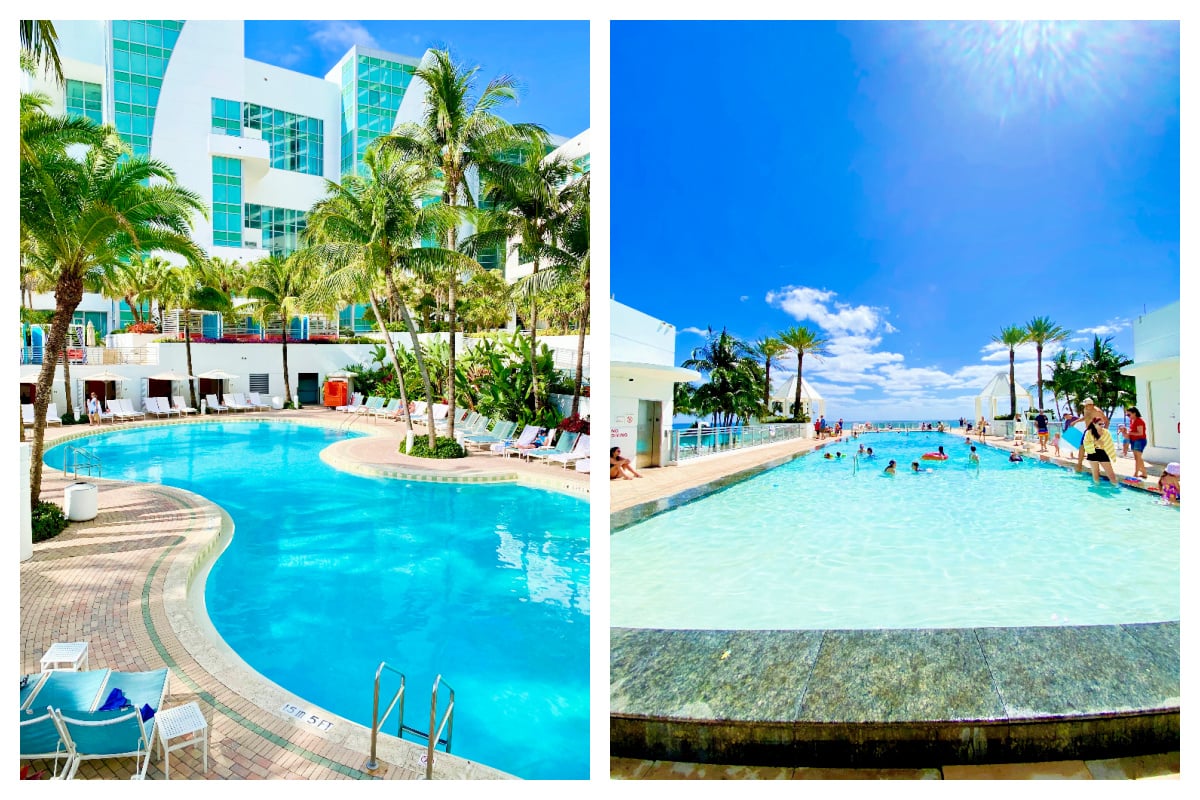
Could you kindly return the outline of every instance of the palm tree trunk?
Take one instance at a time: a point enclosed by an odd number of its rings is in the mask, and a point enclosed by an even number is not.
[[[765,362],[765,375],[764,398],[764,407],[768,416],[770,413],[770,364],[771,360],[768,355]]]
[[[537,308],[536,295],[532,288],[533,284],[531,281],[529,294],[531,323],[530,330],[531,362],[531,389],[533,397],[533,405],[534,419],[537,419],[540,408],[538,385],[537,364]],[[535,257],[530,281],[535,280],[539,270],[540,260]]]
[[[135,324],[142,322],[140,311],[136,305],[131,294],[126,294],[124,298],[126,303],[130,310]]]
[[[574,387],[572,409],[571,416],[578,416],[582,386],[583,366],[583,360],[586,332],[590,314],[590,292],[589,281],[585,281],[585,302],[580,317],[577,350],[575,383]]]
[[[404,420],[408,430],[412,430],[412,424],[408,406],[407,392],[401,368],[389,333],[384,325],[377,298],[374,291],[369,291],[369,298],[371,307],[377,321],[380,325],[384,335],[385,345],[393,364],[401,396]]]
[[[399,307],[404,323],[410,334],[416,360],[423,387],[430,405],[433,401],[433,391],[432,384],[419,340],[406,304],[401,299]],[[430,450],[436,448],[436,431],[434,426],[430,423],[427,433]]]
[[[52,391],[52,385],[57,359],[52,355],[44,359],[38,380],[34,405],[35,422],[31,461],[31,476],[30,489],[31,507],[35,507],[40,500],[46,414]],[[55,288],[56,308],[47,342],[42,352],[55,355],[62,350],[68,326],[82,298],[83,282],[81,278],[72,280],[60,278]]]
[[[457,268],[452,268],[449,284],[448,297],[449,325],[450,337],[449,341],[447,403],[449,407],[447,415],[449,437],[454,439],[455,431],[456,401],[455,391],[456,387],[456,334],[457,330],[456,287],[458,276]],[[457,227],[451,227],[447,233],[449,250],[455,251]],[[451,203],[456,203],[456,197],[451,196]]]
[[[1015,350],[1010,346],[1010,417],[1015,423],[1016,415],[1015,369]]]
[[[288,322],[285,318],[282,328],[282,356],[285,390],[285,406],[293,405],[290,384],[287,355],[287,334]]]
[[[803,353],[798,351],[797,354],[798,359],[797,368],[797,382],[793,413],[793,421],[799,422],[801,411],[802,389],[802,367]]]
[[[62,354],[63,360],[63,368],[64,376],[63,380],[65,400],[65,415],[74,423],[75,417],[72,398],[69,361],[70,337],[69,327],[64,342]]]
[[[187,373],[190,377],[193,373],[192,352],[190,346],[190,314],[185,312],[184,315],[184,326],[186,361]],[[195,384],[189,378],[188,382],[190,399],[192,408],[198,408],[196,389]]]
[[[1038,396],[1038,406],[1040,412],[1044,407],[1043,390],[1042,356],[1043,350],[1043,346],[1041,342],[1037,342],[1037,374]]]

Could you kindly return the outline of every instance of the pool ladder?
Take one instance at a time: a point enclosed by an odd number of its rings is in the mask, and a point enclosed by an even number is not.
[[[346,412],[349,419],[342,423],[339,423],[338,430],[340,432],[348,432],[353,425],[363,416],[367,416],[366,412],[355,412]]]
[[[100,457],[91,451],[76,446],[66,445],[64,449],[62,473],[70,472],[77,480],[80,469],[86,469],[88,477],[92,477],[92,469],[96,468],[96,477],[102,477],[102,466]]]
[[[425,780],[432,780],[436,745],[443,745],[447,753],[451,752],[455,692],[439,673],[433,684],[428,732],[405,725],[403,720],[406,676],[385,662],[381,662],[375,675],[370,755],[365,768],[372,771],[378,768],[377,751],[377,737],[388,716],[399,704],[397,737],[403,739],[405,731],[428,742],[425,758]],[[400,686],[381,718],[379,714],[380,679],[385,669],[399,676]],[[444,686],[449,696],[447,706],[439,722],[437,713],[439,689]]]

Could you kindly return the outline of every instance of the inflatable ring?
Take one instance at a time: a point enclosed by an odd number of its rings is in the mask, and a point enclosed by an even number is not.
[[[948,455],[940,454],[935,452],[933,453],[926,453],[921,456],[922,460],[948,460],[949,456]]]

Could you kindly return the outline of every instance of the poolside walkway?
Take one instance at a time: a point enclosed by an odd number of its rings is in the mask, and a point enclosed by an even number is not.
[[[211,558],[229,539],[233,522],[220,508],[195,494],[165,486],[96,479],[99,513],[93,521],[72,523],[59,537],[33,545],[34,556],[21,564],[21,674],[38,672],[40,656],[55,642],[88,641],[90,667],[130,671],[171,668],[166,708],[197,701],[209,725],[209,770],[204,774],[200,750],[191,746],[171,753],[171,779],[424,779],[424,747],[416,742],[380,739],[378,770],[365,769],[370,738],[366,729],[335,718],[331,731],[319,731],[283,712],[282,705],[299,699],[254,672],[214,636],[198,590]],[[588,476],[560,466],[526,464],[496,456],[479,456],[426,469],[396,452],[405,428],[393,422],[364,423],[354,429],[373,435],[332,445],[335,465],[376,475],[395,469],[419,479],[492,479],[496,475],[586,495]],[[438,752],[433,777],[506,779],[512,777],[461,757]],[[261,414],[221,414],[221,423],[252,419],[293,419],[305,424],[337,425],[339,414],[319,408]],[[133,772],[133,758],[83,762],[78,778],[127,779]],[[42,498],[62,505],[64,490],[72,481],[55,469],[44,468]],[[47,430],[47,448],[62,439],[96,432],[86,425]],[[162,758],[156,754],[147,776],[162,780]],[[35,768],[50,771],[51,762],[32,762]],[[147,424],[189,424],[150,420]],[[362,689],[371,691],[369,675]],[[325,715],[310,705],[304,710]]]

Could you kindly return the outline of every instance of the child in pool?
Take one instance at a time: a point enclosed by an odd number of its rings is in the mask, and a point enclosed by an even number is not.
[[[1014,450],[1010,454],[1009,458],[1009,462],[1022,462],[1023,460],[1022,456]]]
[[[895,475],[896,469],[896,462],[893,460],[889,460],[887,467],[885,467],[884,472],[885,475]]]
[[[970,449],[970,453],[969,460],[973,463],[979,463],[979,456],[974,445],[972,445]]]
[[[875,455],[872,448],[871,447],[867,447],[866,452],[866,458],[873,458],[876,456]]]
[[[1164,504],[1179,505],[1181,496],[1180,481],[1180,465],[1176,462],[1170,462],[1160,476],[1158,484]]]

